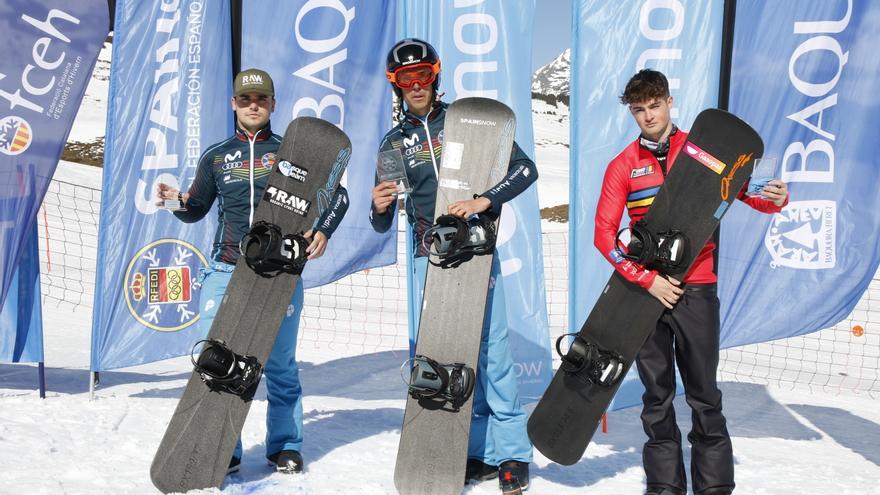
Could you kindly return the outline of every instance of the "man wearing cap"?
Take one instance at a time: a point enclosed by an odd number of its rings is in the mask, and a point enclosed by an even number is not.
[[[269,73],[256,69],[246,69],[235,77],[231,105],[236,117],[236,128],[233,136],[208,148],[201,156],[194,180],[187,192],[181,192],[163,183],[157,186],[157,196],[161,201],[179,199],[183,208],[172,213],[187,224],[199,221],[209,212],[214,201],[219,198],[218,209],[219,221],[215,236],[209,265],[200,275],[200,325],[204,336],[208,333],[224,294],[239,255],[239,241],[248,232],[274,164],[281,137],[271,132],[269,117],[275,108],[274,85]],[[298,283],[286,315],[282,322],[272,351],[264,368],[268,402],[267,415],[266,456],[279,472],[297,473],[303,470],[302,447],[303,431],[302,394],[295,354],[299,320],[303,305],[303,286]],[[347,191],[339,185],[328,209],[306,236],[310,241],[308,259],[314,259],[323,255],[329,239],[348,209]],[[239,440],[229,467],[229,473],[237,471],[242,458],[242,445]]]

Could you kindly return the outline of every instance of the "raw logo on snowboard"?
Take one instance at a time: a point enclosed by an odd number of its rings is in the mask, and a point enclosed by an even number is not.
[[[288,192],[281,190],[274,186],[269,186],[266,190],[264,199],[274,205],[279,206],[302,216],[306,216],[312,203],[296,196]]]

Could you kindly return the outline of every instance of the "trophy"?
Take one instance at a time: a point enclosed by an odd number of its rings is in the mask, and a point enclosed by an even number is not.
[[[394,149],[378,153],[377,162],[377,174],[380,182],[390,181],[395,182],[397,186],[397,191],[393,194],[397,196],[406,194],[412,191],[410,184],[406,175],[402,155],[399,149]]]

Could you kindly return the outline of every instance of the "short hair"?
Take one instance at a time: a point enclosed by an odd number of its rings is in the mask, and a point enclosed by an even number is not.
[[[624,90],[620,97],[620,102],[625,105],[641,102],[657,98],[662,99],[670,96],[668,81],[665,75],[658,71],[650,69],[642,69],[630,78],[626,85]]]

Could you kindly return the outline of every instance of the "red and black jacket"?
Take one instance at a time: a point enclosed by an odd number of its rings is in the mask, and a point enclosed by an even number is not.
[[[636,139],[608,164],[596,210],[595,222],[594,243],[601,253],[625,279],[647,289],[653,284],[657,272],[634,262],[622,258],[614,252],[615,242],[620,225],[623,209],[627,209],[631,225],[643,217],[653,202],[665,179],[668,170],[663,170],[657,158],[651,151],[640,144],[640,139]],[[715,241],[710,239],[698,255],[683,281],[687,283],[704,284],[717,282],[714,260]],[[776,213],[783,209],[769,200],[745,195],[748,183],[736,197],[754,209],[766,213]],[[670,171],[687,137],[687,133],[679,130],[669,135],[669,148],[666,163]],[[789,201],[787,197],[783,206]]]

